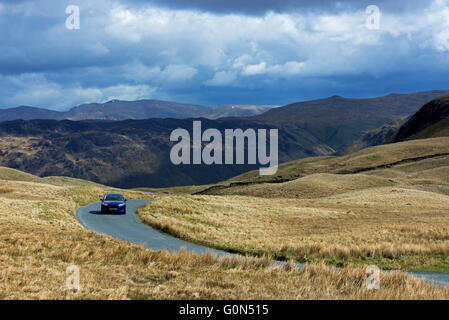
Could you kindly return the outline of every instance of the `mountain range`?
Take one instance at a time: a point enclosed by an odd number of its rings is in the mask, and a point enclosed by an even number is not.
[[[310,194],[323,187],[329,189],[335,188],[335,176],[326,181],[322,181],[321,177],[308,178],[307,184],[293,182],[300,177],[326,173],[346,175],[369,172],[369,176],[364,176],[361,180],[368,184],[373,171],[377,170],[383,178],[390,177],[389,183],[398,177],[402,184],[407,179],[417,179],[413,184],[415,187],[421,185],[427,192],[431,183],[438,184],[448,179],[449,158],[447,138],[449,137],[449,95],[445,95],[429,102],[412,115],[369,132],[344,151],[344,155],[325,157],[313,157],[286,162],[280,165],[276,176],[260,177],[258,170],[251,171],[213,185],[176,189],[186,193],[216,194],[249,194],[247,189],[258,189],[258,196],[271,197],[284,196],[290,192],[290,194],[306,193]],[[344,184],[333,190],[333,192],[343,192],[348,189],[359,190],[361,185],[351,186],[355,181],[348,178]],[[438,191],[449,195],[449,190],[445,181],[442,186],[437,187]],[[272,183],[276,181],[276,186],[253,186],[263,183]],[[283,187],[290,182],[288,190]],[[350,148],[354,148],[355,152],[351,152]]]
[[[74,177],[119,187],[161,187],[215,183],[259,167],[259,165],[173,165],[169,159],[170,148],[174,143],[168,140],[173,129],[182,128],[192,132],[192,119],[154,118],[138,120],[84,120],[80,121],[45,119],[4,121],[0,123],[0,165],[17,169],[41,176],[57,175]],[[279,161],[285,162],[302,158],[316,156],[331,155],[346,149],[366,133],[383,125],[411,115],[425,104],[449,91],[433,91],[409,94],[394,94],[378,98],[364,99],[350,99],[336,96],[324,99],[297,103],[275,108],[256,116],[229,117],[212,120],[201,117],[203,130],[214,127],[223,133],[225,129],[274,128],[279,129]],[[95,104],[76,108],[74,114],[90,116],[95,115]],[[115,101],[109,103],[133,115],[141,114],[124,106],[123,102]],[[116,113],[116,117],[122,117],[124,113]],[[99,106],[100,112],[107,106]]]
[[[144,119],[153,118],[175,118],[179,119],[204,117],[202,118],[215,119],[220,117],[241,116],[251,116],[259,114],[278,106],[237,105],[229,105],[210,107],[205,106],[158,100],[146,100],[130,101],[112,100],[105,103],[94,103],[84,104],[71,108],[67,111],[58,111],[35,107],[25,106],[10,108],[0,109],[0,121],[15,120],[20,120],[48,119],[61,120],[65,119],[72,120],[86,120],[91,119],[108,120]]]
[[[438,97],[449,93],[446,89],[408,94],[390,94],[385,96],[365,99],[353,99],[336,96],[324,99],[295,103],[276,109],[270,110],[253,118],[268,121],[273,124],[280,126],[288,126],[292,125],[301,127],[318,139],[337,151],[341,150],[350,145],[366,133],[383,125],[411,115],[428,102]]]

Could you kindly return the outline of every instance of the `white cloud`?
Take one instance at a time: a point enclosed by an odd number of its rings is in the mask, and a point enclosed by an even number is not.
[[[445,0],[437,0],[433,3],[431,12],[427,16],[428,24],[436,26],[433,33],[433,39],[432,44],[437,50],[442,52],[449,51],[449,1]]]
[[[263,74],[266,72],[267,68],[267,63],[264,61],[258,64],[254,64],[248,65],[243,68],[242,73],[244,75],[258,75]]]
[[[236,79],[236,73],[232,71],[220,71],[215,73],[213,78],[206,81],[205,84],[209,86],[222,86],[233,85]]]
[[[48,81],[43,74],[25,74],[15,77],[10,76],[6,77],[0,76],[1,83],[6,84],[0,90],[3,95],[5,91],[13,89],[15,93],[8,96],[5,102],[7,106],[28,105],[42,107],[48,107],[59,110],[64,110],[74,105],[91,102],[102,102],[114,99],[125,100],[136,100],[153,97],[156,93],[156,89],[152,88],[147,85],[130,85],[120,84],[101,88],[97,87],[90,87],[84,88],[79,85],[63,86],[55,82]]]
[[[305,66],[305,62],[289,61],[282,65],[275,65],[270,67],[269,70],[270,73],[280,75],[296,75],[301,74]]]
[[[247,65],[252,59],[252,58],[249,54],[245,54],[238,57],[234,60],[232,65],[234,69],[235,68],[241,68]]]
[[[173,82],[182,81],[188,80],[192,78],[196,75],[197,71],[195,68],[185,65],[169,65],[163,70],[162,70],[159,76],[159,79],[163,81]]]
[[[399,38],[403,37],[419,44],[433,39],[430,46],[439,51],[445,51],[449,47],[447,19],[441,19],[447,16],[448,0],[436,0],[426,12],[403,14],[390,14],[382,12],[380,30],[369,30],[365,25],[367,15],[363,7],[356,11],[332,14],[308,13],[268,13],[264,16],[259,17],[230,14],[218,15],[212,13],[187,10],[174,10],[151,7],[140,9],[130,9],[118,4],[109,12],[109,21],[106,31],[111,37],[139,43],[144,47],[146,42],[160,49],[158,53],[160,60],[175,61],[177,65],[194,68],[205,66],[220,70],[213,79],[208,80],[207,84],[226,83],[225,78],[230,78],[232,68],[239,69],[241,74],[246,76],[269,75],[277,76],[283,72],[287,75],[310,75],[316,72],[320,76],[350,73],[379,73],[379,70],[403,60],[403,44],[392,41],[390,37]],[[383,59],[366,61],[372,51],[384,47],[390,61]],[[191,69],[188,75],[197,74]],[[174,77],[168,76],[168,80]]]
[[[120,85],[112,86],[108,87],[99,89],[102,95],[102,101],[107,101],[115,99],[122,100],[138,100],[151,97],[151,95],[155,93],[155,89],[151,88],[147,85],[128,85],[118,84]]]
[[[270,75],[274,75],[278,77],[286,76],[299,75],[303,71],[305,67],[305,62],[289,61],[283,64],[276,64],[268,66],[266,62],[262,62],[258,64],[252,64],[242,67],[242,72],[241,70],[242,75],[249,76],[266,74]]]

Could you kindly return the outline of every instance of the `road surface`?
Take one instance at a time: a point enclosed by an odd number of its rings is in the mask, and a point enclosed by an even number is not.
[[[127,211],[126,215],[112,214],[100,214],[101,207],[100,202],[95,203],[82,207],[77,210],[77,218],[84,227],[95,232],[111,236],[115,238],[137,244],[141,244],[148,249],[158,250],[179,251],[183,246],[187,251],[196,252],[201,254],[209,251],[220,256],[229,255],[229,253],[190,243],[161,232],[150,227],[142,223],[134,213],[140,207],[153,200],[127,200]]]

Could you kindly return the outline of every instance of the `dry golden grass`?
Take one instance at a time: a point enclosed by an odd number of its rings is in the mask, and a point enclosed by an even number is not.
[[[363,189],[387,186],[393,186],[397,184],[394,180],[385,178],[362,174],[344,175],[340,175],[323,173],[313,174],[294,180],[283,183],[267,183],[239,186],[214,191],[214,195],[233,195],[256,196],[266,198],[279,198],[283,197],[292,198],[314,198],[333,195]]]
[[[13,181],[22,181],[35,182],[61,186],[67,185],[68,186],[93,186],[102,187],[102,185],[89,181],[75,178],[58,176],[39,177],[28,173],[23,172],[18,170],[0,166],[0,180]]]
[[[157,252],[91,232],[81,227],[75,218],[74,211],[77,207],[97,200],[98,196],[109,189],[104,187],[90,186],[52,185],[27,181],[11,181],[1,180],[0,185],[0,291],[0,299],[449,299],[449,288],[432,285],[398,272],[381,275],[380,290],[367,290],[364,284],[367,277],[364,268],[351,267],[340,269],[329,268],[321,264],[307,265],[301,273],[291,268],[274,266],[268,258],[218,258],[211,255],[200,256],[183,251],[179,253]],[[76,265],[80,270],[80,291],[66,289],[66,267]],[[137,192],[124,192],[127,198],[147,198],[149,194]]]
[[[363,150],[343,157],[323,157],[304,159],[281,165],[278,173],[281,178],[296,178],[288,182],[240,185],[219,189],[211,189],[208,193],[215,196],[166,197],[141,211],[141,216],[148,224],[189,240],[230,251],[257,254],[271,254],[281,259],[294,259],[298,261],[324,261],[336,265],[375,263],[384,268],[449,270],[449,156],[443,155],[449,151],[449,138],[435,138],[380,146]],[[234,181],[260,181],[250,172],[222,184]],[[359,174],[340,174],[364,168],[373,169]],[[390,163],[397,163],[386,168],[376,168]],[[416,159],[398,163],[411,158]]]
[[[268,199],[257,197],[233,196],[166,196],[150,204],[138,211],[139,216],[148,224],[187,240],[230,251],[260,255],[268,254],[281,259],[294,259],[301,262],[314,261],[325,261],[337,265],[374,263],[386,268],[447,270],[449,263],[449,196],[417,190],[393,187],[380,187],[314,199],[290,199],[286,198]]]
[[[351,172],[363,169],[386,165],[407,159],[422,157],[431,157],[440,154],[445,154],[449,153],[449,137],[439,137],[430,139],[414,140],[391,144],[382,145],[369,148],[347,155],[339,157],[315,157],[302,159],[280,164],[278,171],[274,177],[268,176],[259,176],[258,170],[248,172],[230,179],[224,182],[225,185],[230,182],[243,181],[270,181],[277,178],[294,179],[298,177],[318,173],[332,173]]]
[[[358,268],[331,269],[323,265],[309,265],[301,272],[271,265],[267,260],[219,258],[209,255],[200,256],[182,252],[176,254],[164,252],[156,252],[83,230],[59,230],[55,227],[40,225],[27,226],[25,221],[16,221],[14,231],[0,218],[0,261],[1,265],[0,298],[5,299],[449,299],[449,287],[437,287],[423,281],[413,279],[401,273],[381,274],[380,290],[367,290],[364,284],[367,277],[364,269]],[[80,270],[80,291],[67,290],[65,284],[67,277],[66,268],[71,265],[77,265]]]

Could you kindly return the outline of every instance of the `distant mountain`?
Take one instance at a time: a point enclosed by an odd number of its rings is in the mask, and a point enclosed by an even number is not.
[[[61,114],[60,112],[56,111],[39,108],[27,106],[22,106],[6,109],[0,109],[0,122],[3,121],[21,119],[25,120],[42,119],[56,119],[60,118]]]
[[[84,104],[73,108],[68,111],[63,113],[62,119],[78,120],[95,119],[116,120],[137,119],[160,118],[179,118],[177,119],[202,117],[208,109],[208,107],[197,105],[184,104],[180,103],[155,100],[123,101],[117,100],[113,100],[108,102],[100,104],[98,103]]]
[[[258,168],[258,165],[173,165],[170,160],[170,150],[173,143],[168,140],[173,129],[182,128],[192,132],[192,119],[148,119],[142,120],[108,121],[102,120],[75,121],[65,120],[59,121],[53,120],[7,121],[0,123],[0,165],[21,170],[41,176],[66,176],[86,179],[92,181],[119,187],[154,187],[180,185],[205,184],[223,180],[244,172]],[[280,162],[315,155],[330,154],[334,151],[322,144],[309,134],[300,130],[279,129],[279,152]],[[227,118],[229,119],[212,120],[202,119],[203,130],[210,128],[217,128],[223,133],[225,129],[234,128],[264,128],[268,129],[273,127],[238,118]]]
[[[153,117],[158,111],[167,114],[183,108],[180,104],[164,105],[159,102],[151,104],[143,101],[141,105],[132,102],[112,101],[102,105],[93,104],[80,106],[72,110],[71,118],[96,117],[105,117],[110,120],[86,120],[82,121],[60,120],[20,120],[0,122],[0,165],[17,169],[41,176],[56,175],[87,179],[92,181],[119,187],[159,187],[215,183],[259,167],[255,165],[172,165],[169,157],[170,149],[173,144],[169,139],[172,130],[182,127],[192,132],[192,119],[157,118],[142,120],[117,120],[126,113],[124,117],[137,116],[132,109],[139,110],[138,115],[148,115],[145,110],[154,110]],[[434,91],[405,95],[395,94],[379,98],[365,99],[352,99],[336,97],[292,104],[284,107],[274,108],[258,116],[226,117],[214,120],[202,118],[203,129],[216,128],[222,132],[226,129],[269,128],[279,128],[279,158],[280,162],[315,156],[330,155],[343,151],[368,132],[413,113],[430,100],[449,91]],[[189,112],[200,110],[201,106],[190,106]],[[176,113],[181,116],[188,114]]]
[[[428,138],[445,136],[449,136],[449,95],[445,95],[431,101],[425,105],[417,112],[404,124],[400,128],[394,139],[396,142],[400,141],[423,138]]]
[[[279,107],[280,106],[268,106],[246,105],[225,105],[221,106],[211,107],[203,117],[211,119],[215,119],[229,117],[239,117],[252,116],[256,115],[261,114],[271,109]]]
[[[275,108],[252,118],[261,121],[269,121],[272,125],[284,126],[294,126],[301,127],[323,143],[336,150],[342,150],[350,145],[368,131],[376,129],[385,124],[410,115],[415,112],[426,103],[435,98],[449,93],[448,89],[408,94],[392,94],[382,97],[363,99],[351,99],[338,96],[317,100],[295,103],[279,108]]]
[[[119,100],[112,100],[105,103],[95,103],[83,104],[62,112],[33,107],[21,107],[5,109],[0,109],[0,121],[21,119],[25,120],[42,119],[50,119],[61,120],[65,119],[74,120],[91,120],[89,119],[108,120],[144,119],[155,118],[173,118],[177,119],[196,118],[204,117],[202,118],[214,119],[222,117],[228,117],[251,116],[259,114],[277,106],[253,106],[235,105],[211,107],[173,102],[156,100],[123,101]]]

